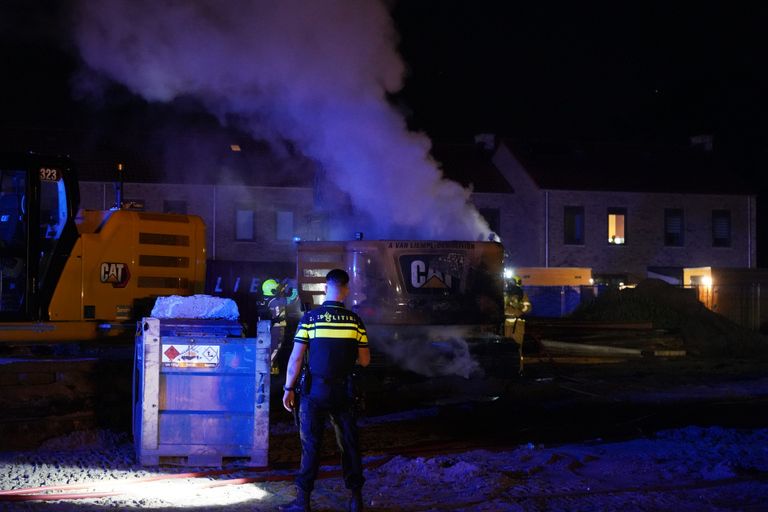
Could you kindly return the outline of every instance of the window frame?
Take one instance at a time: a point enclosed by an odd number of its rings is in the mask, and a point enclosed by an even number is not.
[[[256,238],[256,231],[255,212],[252,208],[244,207],[235,207],[234,232],[234,240],[240,242],[253,242]],[[241,237],[240,220],[240,213],[250,214],[250,237]]]
[[[295,213],[290,210],[275,210],[275,240],[281,242],[290,241],[294,239],[295,233]],[[280,230],[281,222],[281,216],[286,216],[290,214],[290,234],[289,234],[281,238],[281,228]]]
[[[712,212],[711,223],[712,247],[723,248],[728,248],[732,247],[733,234],[732,231],[733,227],[731,209],[713,209]],[[716,220],[719,218],[724,219],[727,223],[727,238],[718,238],[716,235]]]
[[[613,246],[623,246],[627,245],[628,236],[628,211],[626,207],[608,207],[606,214],[606,229],[608,237],[607,244]],[[621,215],[623,218],[623,241],[620,243],[610,241],[610,215]]]
[[[574,206],[570,205],[563,207],[563,241],[564,245],[579,246],[584,246],[586,237],[585,235],[586,231],[585,229],[586,225],[585,210],[584,206]],[[573,220],[573,232],[571,233],[569,229],[569,218]],[[576,236],[579,232],[579,218],[580,220],[580,238]],[[569,236],[573,233],[573,237]]]
[[[684,209],[680,208],[664,208],[664,247],[685,247],[685,216]],[[675,216],[679,216],[679,224],[680,228],[679,237],[679,241],[672,240],[672,238],[675,234],[670,231],[671,220],[675,218]]]

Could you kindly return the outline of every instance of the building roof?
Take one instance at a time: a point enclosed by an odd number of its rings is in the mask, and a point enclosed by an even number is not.
[[[476,143],[456,143],[438,142],[433,144],[432,155],[438,163],[446,177],[455,181],[466,187],[472,187],[474,192],[487,193],[513,193],[515,188],[507,181],[492,161],[493,152]]]
[[[656,192],[732,194],[752,194],[757,193],[718,157],[717,153],[702,147],[684,146],[638,146],[606,143],[540,140],[503,139],[502,140],[541,189],[558,190]]]

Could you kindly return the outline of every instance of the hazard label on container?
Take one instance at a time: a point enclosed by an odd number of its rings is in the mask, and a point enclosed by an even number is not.
[[[181,345],[177,344],[169,345],[162,345],[162,365],[169,367],[204,367],[209,368],[218,366],[220,357],[220,346],[214,345]]]

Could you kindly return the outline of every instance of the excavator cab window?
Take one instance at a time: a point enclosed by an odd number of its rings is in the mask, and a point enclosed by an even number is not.
[[[39,270],[41,277],[46,275],[58,241],[61,237],[67,221],[68,213],[64,181],[58,172],[48,175],[47,179],[43,176],[44,170],[41,170],[40,193],[39,238]]]
[[[68,164],[57,159],[50,160],[35,156],[1,155],[0,160],[0,320],[46,320],[50,301],[70,253],[77,239],[77,229],[74,218],[79,199],[75,177]]]
[[[26,211],[27,177],[27,170],[12,170],[0,169],[0,312],[16,313],[23,309],[26,298],[28,271],[26,255],[27,247],[27,226],[28,216]]]

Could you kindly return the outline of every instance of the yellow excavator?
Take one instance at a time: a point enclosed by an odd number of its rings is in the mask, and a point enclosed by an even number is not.
[[[202,294],[205,281],[205,225],[199,216],[153,213],[120,209],[119,196],[114,209],[103,211],[79,210],[79,187],[74,167],[68,159],[30,154],[0,154],[0,341],[63,341],[88,340],[104,337],[132,335],[138,318],[149,313],[153,299],[158,296]]]

